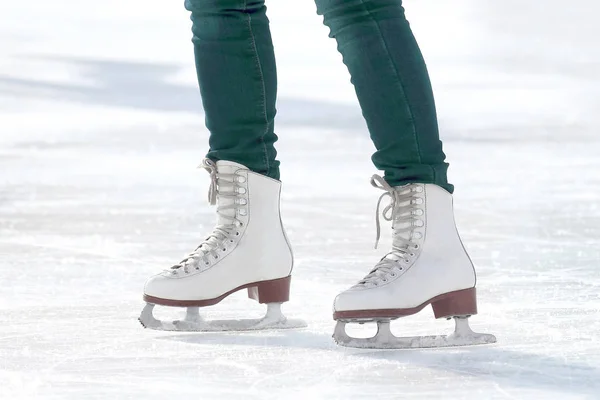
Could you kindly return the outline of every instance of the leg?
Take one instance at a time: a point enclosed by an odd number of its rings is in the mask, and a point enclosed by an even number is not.
[[[316,0],[319,14],[323,15],[325,24],[330,28],[330,36],[337,40],[338,47],[348,68],[365,118],[372,138],[377,150],[372,159],[377,168],[385,171],[385,179],[392,187],[412,183],[431,183],[439,185],[452,193],[454,187],[447,182],[445,157],[439,137],[435,105],[428,73],[421,53],[406,19],[400,0]]]
[[[186,8],[192,12],[194,49],[198,79],[206,117],[206,125],[210,132],[210,149],[207,157],[214,161],[221,160],[233,161],[248,167],[253,171],[279,180],[279,163],[276,159],[274,124],[277,83],[274,52],[264,0],[185,0]]]
[[[452,202],[452,186],[447,181],[447,166],[439,137],[435,106],[430,82],[423,58],[406,19],[400,0],[317,0],[318,9],[329,27],[348,68],[372,138],[377,149],[372,159],[376,166],[385,171],[385,179],[376,175],[372,177],[372,185],[385,191],[378,202],[389,198],[390,204],[384,208],[383,218],[392,222],[392,248],[361,281],[337,296],[334,302],[334,319],[339,322],[333,335],[337,342],[347,346],[382,348],[429,347],[492,343],[497,339],[492,335],[476,334],[469,329],[466,319],[477,313],[474,267],[463,246],[455,226]],[[390,320],[415,314],[431,304],[436,318],[456,318],[456,333],[446,336],[395,338],[389,330]],[[354,339],[345,334],[344,327],[347,322],[378,322],[378,335],[369,339]],[[379,239],[379,211],[377,223]]]
[[[263,0],[186,0],[186,6],[192,13],[197,70],[206,116],[206,124],[211,133],[209,158],[203,160],[203,167],[210,173],[209,202],[216,207],[217,226],[194,250],[169,269],[149,278],[144,288],[144,300],[147,304],[138,318],[144,327],[162,330],[204,331],[286,329],[307,326],[302,320],[287,320],[280,310],[281,304],[288,301],[293,263],[292,251],[281,221],[280,206],[281,183],[273,145],[277,138],[273,132],[273,121],[275,114],[276,76],[273,48]],[[199,308],[215,305],[238,290],[247,290],[250,298],[267,305],[267,315],[261,319],[205,322],[200,316]],[[188,308],[185,319],[172,322],[163,322],[152,316],[155,305]]]

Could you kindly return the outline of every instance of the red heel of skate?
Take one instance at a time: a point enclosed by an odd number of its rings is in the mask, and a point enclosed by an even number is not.
[[[256,286],[248,288],[248,297],[257,301],[262,304],[267,303],[280,303],[287,302],[289,298],[291,280],[291,276],[287,277],[268,281],[259,282]]]
[[[438,296],[431,304],[433,309],[434,315],[436,319],[443,318],[459,317],[475,315],[477,314],[476,292],[475,288],[466,289],[457,291]]]

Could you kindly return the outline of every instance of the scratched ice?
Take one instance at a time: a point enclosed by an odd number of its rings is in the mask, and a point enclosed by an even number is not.
[[[206,149],[207,136],[195,81],[188,17],[180,2],[137,0],[76,3],[68,0],[4,0],[0,10],[0,399],[273,399],[277,398],[354,399],[600,399],[600,114],[600,51],[597,1],[575,0],[564,6],[556,0],[537,2],[478,0],[406,0],[407,13],[425,53],[436,90],[442,133],[456,189],[455,201],[459,228],[479,270],[479,315],[470,320],[474,329],[497,334],[498,344],[487,347],[404,351],[371,351],[337,348],[332,341],[331,305],[334,295],[364,275],[382,253],[373,250],[375,202],[380,193],[369,187],[371,146],[346,71],[311,2],[269,2],[280,76],[280,96],[277,129],[284,184],[283,213],[297,257],[291,302],[285,305],[287,315],[308,320],[308,329],[284,333],[180,334],[143,330],[136,320],[142,307],[141,292],[144,280],[190,251],[213,225],[213,211],[205,203],[208,176],[196,168]],[[446,333],[453,324],[434,320],[430,310],[393,323],[394,332],[405,335]],[[209,318],[258,317],[265,311],[241,293],[206,311]],[[372,327],[354,327],[356,335],[367,335]],[[180,312],[162,309],[163,316],[177,316]]]

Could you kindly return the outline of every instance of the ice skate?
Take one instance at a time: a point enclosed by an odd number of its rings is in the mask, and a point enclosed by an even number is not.
[[[205,158],[202,166],[210,173],[211,181],[209,192],[209,203],[217,206],[217,224],[212,233],[191,253],[172,268],[150,278],[145,284],[144,299],[147,303],[141,314],[139,320],[144,327],[158,330],[181,331],[215,331],[281,329],[306,327],[304,321],[287,319],[281,312],[281,303],[288,301],[293,263],[292,251],[281,221],[279,203],[281,182],[250,171],[242,165],[227,161],[214,162]],[[227,321],[206,321],[200,317],[199,308],[216,304],[231,294],[246,288],[250,298],[268,306],[265,318]],[[155,305],[175,307],[187,307],[185,319],[168,322],[156,319],[152,313]]]
[[[369,274],[354,286],[338,295],[335,300],[333,317],[337,322],[333,337],[337,343],[344,346],[364,348],[425,348],[493,343],[497,340],[493,335],[475,333],[469,328],[468,317],[477,314],[476,295],[476,279],[474,267],[463,246],[455,226],[451,194],[434,184],[410,184],[400,187],[393,188],[378,175],[374,175],[371,180],[372,185],[386,191],[379,199],[376,214],[377,242],[380,236],[379,209],[384,197],[390,197],[390,204],[384,208],[382,214],[385,220],[393,222],[393,248],[375,267]],[[395,337],[390,330],[390,321],[419,312],[431,303],[435,318],[455,319],[455,331],[448,335],[417,337]],[[352,338],[345,332],[346,323],[361,323],[374,322],[378,323],[378,333],[372,338]]]

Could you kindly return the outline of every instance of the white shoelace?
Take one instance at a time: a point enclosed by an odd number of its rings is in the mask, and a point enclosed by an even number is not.
[[[229,223],[217,225],[212,232],[197,248],[169,270],[171,273],[176,274],[181,270],[187,274],[194,268],[200,270],[208,267],[212,264],[208,256],[212,256],[214,260],[218,260],[220,256],[219,252],[225,252],[227,243],[232,244],[236,241],[232,238],[241,234],[237,229],[243,226],[243,222],[236,218],[237,212],[234,212],[232,216],[222,211],[228,210],[236,210],[241,206],[245,205],[245,199],[240,199],[241,202],[236,201],[241,193],[238,192],[239,187],[237,179],[239,175],[232,173],[218,173],[216,165],[211,159],[204,159],[199,168],[203,168],[209,172],[211,179],[208,195],[208,200],[210,205],[216,205],[217,201],[217,195],[222,198],[233,198],[232,204],[226,205],[219,205],[217,208],[217,214]]]
[[[367,285],[372,284],[377,285],[379,281],[387,282],[387,276],[395,277],[398,271],[404,270],[401,263],[410,263],[410,257],[416,256],[414,252],[420,246],[402,235],[408,233],[408,238],[412,238],[415,227],[423,226],[423,221],[417,218],[420,214],[416,205],[415,193],[418,186],[408,185],[402,189],[391,187],[380,175],[373,175],[371,179],[372,186],[385,191],[378,200],[376,211],[376,238],[375,247],[376,249],[380,238],[381,229],[379,217],[381,201],[386,197],[390,197],[390,202],[381,213],[385,221],[391,221],[397,225],[394,229],[392,250],[382,258],[372,271],[361,280],[357,285]],[[399,225],[407,225],[399,229]]]

